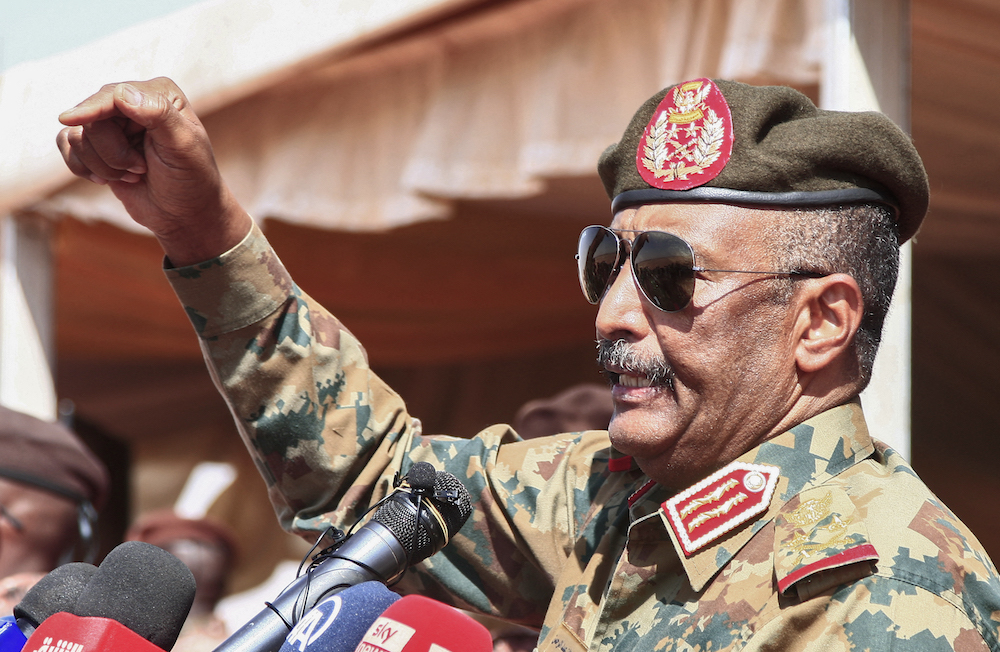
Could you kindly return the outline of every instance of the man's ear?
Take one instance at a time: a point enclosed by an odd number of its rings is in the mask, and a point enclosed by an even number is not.
[[[840,273],[801,282],[797,298],[799,309],[796,325],[798,337],[795,352],[796,364],[802,373],[813,373],[830,365],[846,352],[853,351],[854,337],[862,319],[864,307],[861,291],[856,281],[850,275]]]

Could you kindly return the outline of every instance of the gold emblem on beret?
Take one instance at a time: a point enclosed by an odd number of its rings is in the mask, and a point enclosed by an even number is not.
[[[728,161],[731,154],[733,139],[732,120],[729,108],[720,90],[710,79],[698,79],[678,85],[660,101],[639,141],[637,156],[637,169],[647,183],[661,189],[684,190],[704,184],[717,176]]]

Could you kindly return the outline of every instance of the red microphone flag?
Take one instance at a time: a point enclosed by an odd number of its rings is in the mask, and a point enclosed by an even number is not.
[[[165,652],[162,649],[134,632],[124,625],[113,619],[100,617],[82,617],[64,612],[59,612],[45,619],[26,642],[22,652]]]
[[[447,605],[419,595],[410,595],[402,598],[391,606],[372,624],[354,652],[492,652],[493,644],[489,631],[479,623],[463,613]]]

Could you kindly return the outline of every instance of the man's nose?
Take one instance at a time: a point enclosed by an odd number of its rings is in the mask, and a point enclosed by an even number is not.
[[[606,291],[600,303],[596,323],[597,334],[599,338],[612,340],[621,339],[635,341],[642,338],[648,329],[648,323],[645,316],[642,300],[632,274],[631,265],[626,261]]]

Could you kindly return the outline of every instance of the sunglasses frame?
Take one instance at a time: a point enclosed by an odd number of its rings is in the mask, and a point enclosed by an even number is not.
[[[578,279],[585,298],[593,305],[598,305],[622,269],[626,258],[630,261],[633,280],[640,294],[652,305],[660,311],[669,313],[684,310],[690,303],[693,297],[697,272],[752,274],[775,276],[787,276],[803,278],[822,278],[830,273],[804,270],[790,270],[786,271],[711,269],[695,265],[695,253],[693,247],[684,239],[674,234],[663,231],[647,231],[623,229],[613,229],[600,225],[591,225],[582,229],[578,242],[578,250],[576,256],[578,271]],[[690,289],[684,288],[678,282],[674,285],[683,290],[686,297],[683,302],[677,301],[669,302],[679,307],[667,308],[663,307],[665,300],[650,295],[650,290],[644,286],[640,279],[644,277],[637,266],[634,253],[639,251],[653,238],[659,238],[666,235],[675,241],[673,245],[681,245],[688,255],[691,265],[680,268],[690,273]],[[585,235],[593,229],[598,229],[605,237],[609,234],[613,237],[616,245],[616,259],[600,293],[599,297],[592,299],[588,290],[587,267],[593,267],[593,262],[585,264],[580,253]],[[620,237],[624,233],[637,234],[630,240]]]

